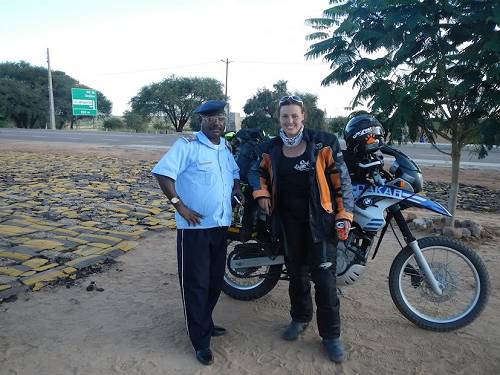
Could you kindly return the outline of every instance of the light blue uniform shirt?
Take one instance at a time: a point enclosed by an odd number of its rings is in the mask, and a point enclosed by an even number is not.
[[[201,224],[191,227],[182,216],[176,212],[175,218],[178,229],[197,229],[210,228],[230,225],[232,216],[231,197],[234,179],[239,179],[239,169],[232,155],[223,138],[220,139],[220,145],[214,145],[202,131],[195,133],[195,140],[189,140],[182,138],[176,141],[172,147],[160,160],[152,170],[152,173],[169,177],[175,180],[175,188],[179,197],[186,206],[202,215]]]

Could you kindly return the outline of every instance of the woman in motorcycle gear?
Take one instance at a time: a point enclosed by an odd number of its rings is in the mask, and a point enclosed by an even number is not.
[[[305,111],[302,99],[297,96],[286,96],[279,101],[279,117],[280,125],[279,136],[259,145],[258,159],[249,173],[249,182],[254,190],[253,195],[262,210],[271,216],[273,234],[282,236],[284,246],[287,271],[290,278],[289,290],[292,321],[281,336],[286,340],[296,340],[301,332],[306,329],[313,316],[313,308],[309,278],[314,282],[318,329],[330,359],[335,362],[342,362],[346,356],[340,337],[339,299],[337,295],[335,274],[336,264],[336,244],[338,239],[345,240],[352,220],[353,200],[351,183],[338,140],[333,134],[304,128]]]

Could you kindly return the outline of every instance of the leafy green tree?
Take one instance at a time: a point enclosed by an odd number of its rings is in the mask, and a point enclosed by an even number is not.
[[[182,132],[185,126],[192,115],[195,108],[205,101],[212,99],[224,99],[224,94],[222,90],[222,83],[212,78],[188,77],[177,77],[173,75],[159,82],[155,83],[143,87],[136,96],[130,100],[133,112],[139,113],[145,116],[150,117],[158,116],[163,118],[166,126],[172,124],[177,132]]]
[[[115,130],[124,128],[124,124],[122,120],[120,118],[114,117],[113,117],[106,119],[103,123],[103,128],[107,130]]]
[[[304,123],[305,127],[321,130],[326,130],[327,128],[325,118],[325,112],[317,107],[317,95],[309,93],[300,93],[295,93],[303,99],[304,105],[306,109],[306,113]]]
[[[129,129],[135,130],[137,132],[144,132],[147,130],[148,126],[148,119],[142,115],[134,112],[132,111],[126,111],[124,114],[124,118],[126,127]]]
[[[338,135],[342,135],[345,126],[349,120],[348,117],[341,116],[337,116],[332,118],[328,121],[328,122],[327,126],[329,131]]]
[[[44,128],[48,121],[48,76],[46,68],[33,66],[23,61],[0,63],[0,116],[12,120],[17,127],[28,128]],[[73,78],[60,71],[54,71],[52,75],[56,123],[56,128],[61,128],[68,123],[72,125],[74,120],[71,108],[71,87],[77,87],[88,88]],[[111,112],[111,103],[101,92],[97,91],[99,114],[108,116]]]
[[[498,137],[485,137],[486,133],[498,134],[500,130],[499,120],[500,96],[500,49],[498,26],[500,22],[500,6],[497,0],[456,0],[438,1],[432,0],[410,1],[405,0],[383,1],[348,0],[344,1],[331,1],[331,6],[324,11],[322,18],[311,19],[307,22],[317,30],[307,37],[313,42],[305,56],[309,58],[321,57],[331,64],[332,72],[322,81],[323,85],[351,83],[358,90],[352,104],[366,103],[374,114],[385,115],[384,124],[393,134],[402,128],[407,128],[409,140],[416,140],[422,133],[432,142],[437,134],[451,142],[452,177],[448,208],[454,216],[457,198],[460,158],[463,147],[469,143],[479,143],[484,155],[487,148],[498,142]]]
[[[273,91],[266,88],[260,89],[257,92],[252,98],[248,99],[244,107],[244,111],[247,116],[243,119],[242,123],[243,127],[252,128],[259,128],[270,134],[276,134],[279,127],[279,115],[278,111],[279,105],[279,99],[284,96],[291,95],[287,88],[287,81],[280,80],[273,85]],[[294,93],[301,97],[304,103],[306,110],[305,126],[310,128],[323,129],[325,126],[324,112],[317,107],[317,96],[309,93]]]
[[[45,98],[39,87],[31,87],[28,83],[7,77],[0,78],[0,109],[2,117],[8,118],[13,121],[16,127],[25,128],[44,127],[47,122],[48,94],[46,103],[44,100]]]

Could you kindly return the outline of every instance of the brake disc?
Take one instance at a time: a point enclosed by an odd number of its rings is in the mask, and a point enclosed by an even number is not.
[[[449,301],[451,299],[456,295],[457,289],[458,273],[452,269],[446,263],[438,262],[431,263],[428,263],[438,283],[442,289],[442,295],[438,295],[433,291],[431,287],[424,278],[424,283],[423,281],[421,291],[423,297],[432,302],[440,303]]]

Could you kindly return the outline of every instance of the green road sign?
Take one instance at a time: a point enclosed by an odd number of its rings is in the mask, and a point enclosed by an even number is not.
[[[75,88],[71,88],[72,102],[72,110],[73,116],[97,116],[97,95],[95,90],[87,89]]]

